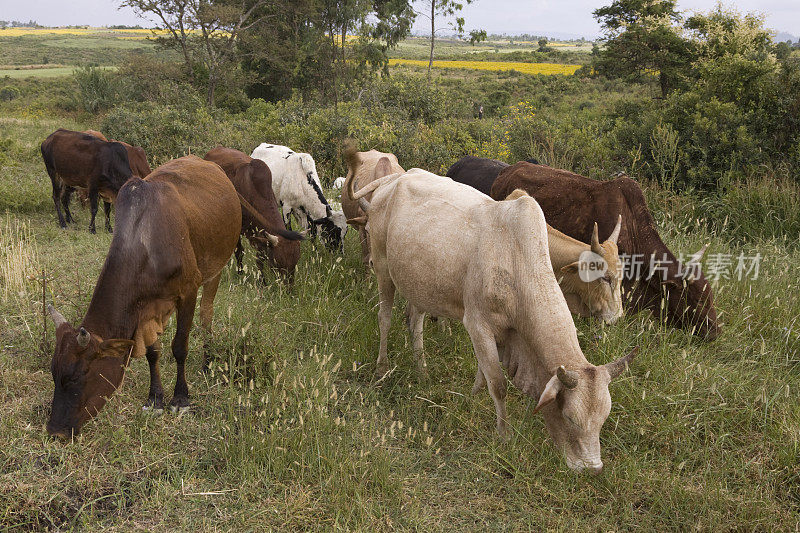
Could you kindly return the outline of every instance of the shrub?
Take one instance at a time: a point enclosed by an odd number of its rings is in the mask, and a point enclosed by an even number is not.
[[[96,113],[108,109],[114,105],[117,99],[117,85],[114,74],[103,69],[93,66],[87,66],[74,70],[74,78],[78,88],[76,105],[85,111],[92,113]]]
[[[21,93],[17,87],[11,86],[5,86],[0,89],[0,100],[5,101],[9,101],[15,99],[19,97]]]

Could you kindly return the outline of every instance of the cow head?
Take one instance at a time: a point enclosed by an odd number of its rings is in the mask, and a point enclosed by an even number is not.
[[[85,423],[97,414],[120,385],[134,342],[128,339],[116,339],[102,340],[93,335],[83,327],[76,329],[66,321],[62,315],[51,306],[47,308],[56,326],[56,346],[51,365],[51,372],[55,385],[50,418],[47,424],[47,430],[50,435],[68,439],[77,434]]]
[[[620,215],[616,226],[607,240],[600,244],[598,236],[598,227],[595,222],[590,249],[581,254],[579,260],[561,268],[561,272],[564,276],[561,282],[564,293],[571,292],[578,296],[579,314],[600,317],[608,323],[614,323],[622,314],[622,303],[621,286],[623,269],[619,256],[617,244],[623,217]]]
[[[299,239],[288,239],[281,236],[275,236],[268,234],[266,237],[260,235],[252,236],[251,241],[259,249],[259,253],[266,256],[272,268],[276,270],[281,277],[289,286],[293,285],[295,269],[300,257],[301,248]]]
[[[588,469],[594,473],[599,473],[603,467],[601,456],[600,431],[610,412],[611,406],[611,399],[608,387],[609,383],[623,372],[635,356],[639,348],[634,348],[629,354],[611,363],[600,366],[595,366],[588,363],[583,368],[569,369],[560,366],[548,382],[533,412],[542,411],[547,429],[556,445],[564,454],[569,468],[576,470]]]
[[[679,264],[675,260],[671,266],[651,277],[650,282],[654,289],[659,291],[659,299],[663,297],[665,304],[666,317],[669,323],[677,327],[688,329],[703,339],[711,341],[717,338],[721,331],[713,301],[713,295],[710,284],[703,275],[700,266],[700,262],[707,246],[703,248],[691,256],[685,265]]]

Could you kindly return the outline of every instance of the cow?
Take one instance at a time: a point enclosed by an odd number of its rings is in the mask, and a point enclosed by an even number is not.
[[[40,148],[46,169],[52,183],[52,195],[60,227],[65,228],[68,222],[74,222],[69,206],[71,192],[76,186],[87,189],[91,211],[90,232],[95,233],[95,221],[98,205],[98,197],[102,196],[104,200],[105,226],[108,231],[112,232],[110,220],[110,205],[122,185],[132,176],[127,153],[123,144],[105,141],[90,134],[58,128],[43,141]]]
[[[151,171],[145,152],[141,147],[131,145],[127,142],[111,139],[110,142],[117,142],[123,145],[128,153],[129,165],[131,169],[132,175],[142,178],[146,177]],[[104,134],[98,131],[89,129],[82,132],[93,136],[99,139],[107,142],[109,141]]]
[[[549,257],[545,218],[534,198],[524,195],[512,201],[497,202],[469,187],[417,168],[402,174],[391,174],[371,183],[352,195],[366,213],[373,266],[378,283],[380,343],[376,375],[385,375],[388,369],[387,343],[395,291],[402,293],[411,308],[409,326],[421,371],[427,369],[422,349],[422,322],[425,313],[461,320],[471,338],[479,370],[472,390],[475,394],[486,384],[495,405],[498,433],[508,435],[505,404],[506,382],[501,363],[515,386],[538,401],[534,412],[542,412],[548,432],[564,454],[569,468],[599,472],[602,468],[599,432],[612,407],[608,384],[624,370],[636,354],[635,350],[615,361],[598,367],[588,362],[581,351],[572,317],[556,280]],[[371,192],[371,202],[364,199]]]
[[[309,229],[313,236],[319,231],[322,239],[331,250],[342,250],[344,237],[348,227],[343,213],[334,213],[323,193],[314,161],[310,154],[296,152],[285,146],[263,143],[253,150],[251,157],[264,161],[271,170],[273,191],[282,209],[286,228],[291,229],[290,215],[293,215],[303,230]]]
[[[116,141],[112,139],[111,142],[118,142],[123,145],[126,149],[128,156],[129,163],[132,175],[143,178],[150,174],[151,170],[144,149],[138,146],[134,146],[122,141]]]
[[[445,175],[456,181],[468,185],[489,196],[492,184],[502,170],[511,165],[504,162],[493,159],[470,156],[465,156],[450,166]],[[532,158],[526,160],[531,163],[539,164],[536,159]]]
[[[711,287],[699,268],[704,248],[690,257],[686,265],[681,263],[662,241],[641,189],[634,180],[626,176],[602,182],[563,170],[524,162],[520,162],[501,171],[491,190],[491,196],[496,199],[502,199],[515,189],[523,189],[536,199],[542,209],[549,224],[573,238],[584,241],[590,237],[595,221],[601,232],[610,232],[618,213],[623,216],[624,222],[618,240],[619,252],[634,260],[640,268],[628,269],[623,281],[627,309],[634,311],[648,309],[656,316],[663,314],[669,324],[688,330],[708,341],[717,338],[721,330],[714,305]]]
[[[621,229],[622,219],[621,214],[611,234],[605,242],[600,244],[597,225],[595,222],[590,245],[573,239],[547,224],[548,250],[553,269],[571,313],[584,317],[598,317],[608,323],[613,323],[623,314],[621,292],[622,268],[616,243]],[[516,189],[504,201],[514,200],[528,194],[520,189]]]
[[[150,369],[150,387],[145,409],[163,410],[163,392],[159,369],[160,343],[158,339],[173,312],[177,313],[176,332],[171,346],[177,369],[176,383],[170,406],[174,412],[189,407],[189,397],[185,374],[185,364],[198,289],[203,287],[200,315],[202,328],[210,330],[213,312],[213,302],[223,268],[229,260],[238,240],[241,226],[240,201],[233,185],[219,166],[194,156],[185,156],[162,165],[144,179],[132,178],[119,191],[117,198],[117,227],[86,313],[79,326],[72,326],[52,305],[47,309],[56,327],[56,345],[51,365],[54,388],[51,413],[47,426],[49,435],[68,438],[78,433],[86,422],[96,415],[122,383],[130,359],[146,355]]]
[[[218,146],[207,153],[204,159],[218,164],[224,171],[240,195],[257,213],[252,213],[243,205],[241,234],[235,251],[235,255],[239,272],[242,271],[243,250],[241,236],[245,236],[256,251],[258,271],[263,272],[265,259],[278,271],[282,278],[289,286],[293,284],[295,269],[300,257],[300,245],[301,235],[293,231],[286,230],[272,187],[271,171],[263,161],[251,158],[238,150]],[[278,237],[277,243],[265,237],[265,232]]]
[[[366,152],[358,152],[353,142],[348,142],[345,148],[344,153],[348,169],[344,187],[342,191],[342,209],[347,218],[353,222],[364,216],[363,210],[359,207],[358,202],[351,197],[349,193],[350,189],[357,190],[372,182],[386,175],[405,172],[394,154],[380,152],[374,149]],[[369,253],[370,247],[368,234],[363,224],[356,224],[358,229],[362,252],[362,261],[365,266],[369,266]],[[370,195],[366,195],[366,199],[370,200]]]

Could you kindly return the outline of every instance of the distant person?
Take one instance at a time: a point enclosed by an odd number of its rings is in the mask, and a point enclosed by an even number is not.
[[[478,118],[481,119],[483,118],[484,110],[482,104],[479,108],[478,113]]]

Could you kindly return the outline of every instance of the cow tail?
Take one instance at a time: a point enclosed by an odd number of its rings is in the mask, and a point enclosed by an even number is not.
[[[303,236],[296,232],[278,228],[271,228],[271,226],[261,214],[237,191],[238,198],[243,209],[247,211],[254,220],[260,225],[262,230],[271,235],[283,237],[284,239],[296,241],[299,240],[303,240]]]

